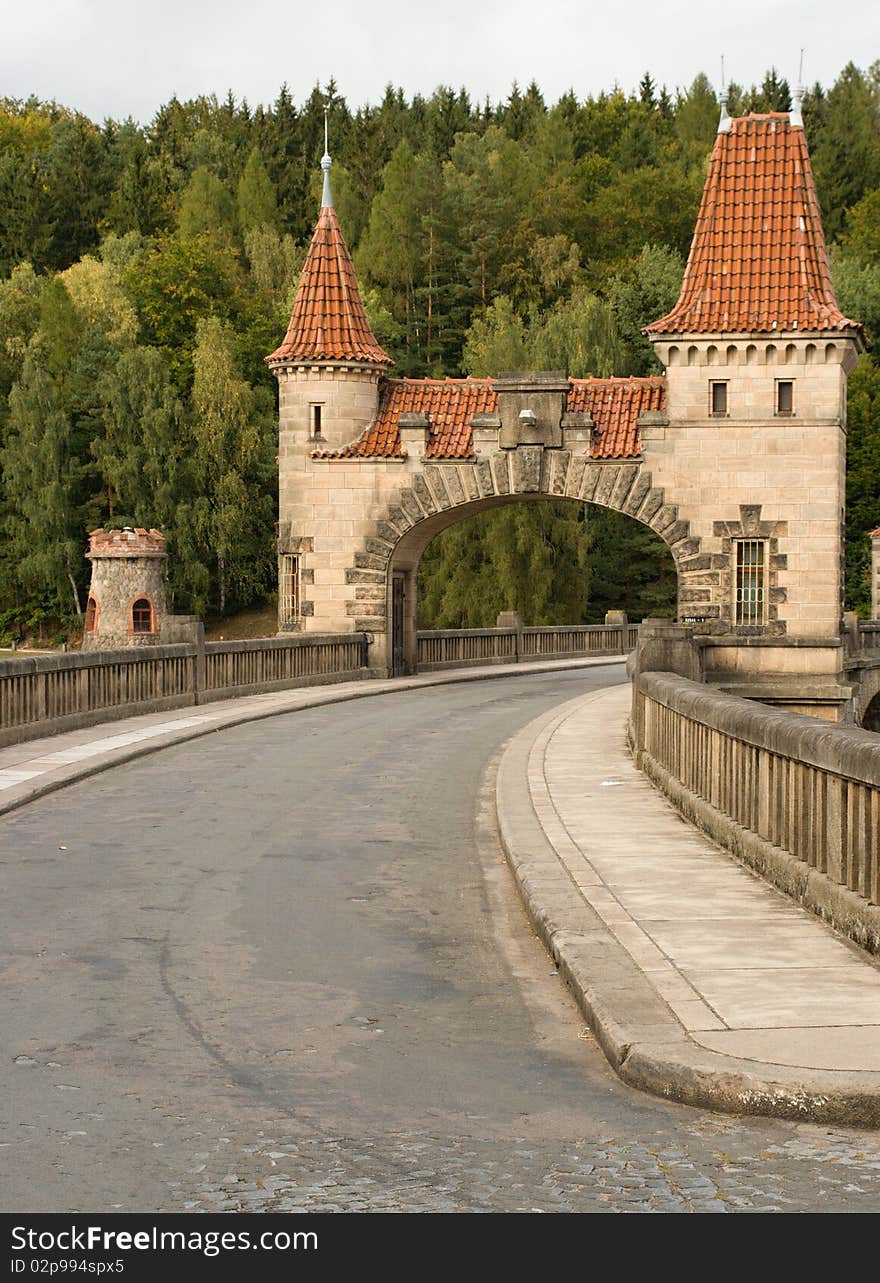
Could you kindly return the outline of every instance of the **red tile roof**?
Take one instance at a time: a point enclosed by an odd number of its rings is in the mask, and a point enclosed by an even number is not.
[[[802,331],[850,329],[860,333],[862,328],[839,311],[830,274],[817,196],[803,129],[790,123],[787,112],[733,118],[729,132],[717,134],[680,296],[672,312],[647,327],[649,334]]]
[[[288,329],[283,342],[266,360],[271,361],[357,361],[388,366],[393,364],[374,336],[365,313],[353,264],[333,206],[324,206],[321,210],[300,280]]]
[[[381,386],[377,416],[357,441],[336,451],[312,453],[315,459],[404,458],[398,423],[402,413],[427,413],[430,417],[430,431],[425,457],[431,459],[465,459],[473,457],[473,442],[470,421],[475,414],[498,414],[498,405],[494,379],[414,379],[384,380]],[[641,455],[636,419],[645,411],[665,408],[665,381],[662,377],[571,380],[566,406],[567,412],[588,412],[596,423],[590,453],[592,458],[632,458]]]
[[[97,557],[165,557],[165,535],[154,528],[131,528],[108,530],[100,527],[89,532],[89,549],[85,556],[90,559]]]

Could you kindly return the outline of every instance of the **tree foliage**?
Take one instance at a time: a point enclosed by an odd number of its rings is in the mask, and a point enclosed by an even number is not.
[[[705,74],[676,90],[646,73],[633,94],[618,88],[582,99],[571,92],[548,104],[537,85],[515,86],[502,102],[478,101],[451,86],[410,98],[391,85],[377,104],[351,109],[333,82],[297,103],[285,85],[267,106],[208,96],[162,104],[149,125],[109,120],[100,125],[53,101],[0,99],[0,610],[74,612],[88,577],[81,551],[88,526],[109,520],[161,526],[168,535],[170,587],[175,610],[231,608],[258,601],[272,590],[276,477],[271,378],[262,359],[282,337],[320,198],[324,107],[330,101],[334,196],[375,332],[404,375],[492,374],[506,368],[565,368],[571,375],[650,374],[659,368],[641,328],[669,309],[677,294],[718,119],[719,99]],[[513,605],[532,621],[599,618],[605,608],[624,605],[634,615],[668,608],[673,573],[661,544],[615,514],[550,503],[511,506],[450,530],[424,554],[422,620],[493,623],[496,610]],[[831,87],[813,86],[803,100],[804,117],[841,306],[877,339],[880,324],[880,62],[863,70],[850,63]],[[876,346],[852,376],[849,420],[848,601],[866,609],[866,529],[880,523]],[[757,86],[728,86],[731,113],[787,110],[791,86],[772,67]]]

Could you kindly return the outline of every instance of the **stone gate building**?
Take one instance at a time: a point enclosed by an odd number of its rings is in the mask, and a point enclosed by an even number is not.
[[[396,379],[369,325],[330,192],[328,154],[322,206],[284,341],[267,359],[279,383],[279,630],[369,631],[372,667],[402,673],[414,664],[417,566],[425,546],[442,529],[492,505],[564,497],[616,509],[651,527],[668,544],[678,570],[678,617],[705,635],[706,677],[734,691],[837,719],[849,693],[841,685],[846,378],[864,344],[862,328],[838,310],[800,112],[729,117],[723,109],[681,292],[674,309],[646,329],[666,372],[664,377],[571,379],[564,372],[502,373],[493,379]]]

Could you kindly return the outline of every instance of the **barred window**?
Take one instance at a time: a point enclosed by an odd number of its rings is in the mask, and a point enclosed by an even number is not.
[[[132,632],[137,633],[149,633],[153,631],[153,614],[151,602],[144,597],[135,601],[132,607]]]
[[[761,540],[739,540],[736,544],[736,624],[740,626],[762,626],[765,620],[765,602],[766,598],[765,579],[766,544]]]
[[[84,632],[90,633],[95,631],[97,619],[97,600],[90,594],[87,604],[84,621]]]
[[[300,617],[300,590],[299,557],[290,555],[281,555],[279,559],[279,622],[281,626],[298,621]]]

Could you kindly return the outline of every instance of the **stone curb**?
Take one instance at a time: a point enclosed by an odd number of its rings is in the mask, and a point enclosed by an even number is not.
[[[32,760],[57,751],[66,738],[91,733],[96,737],[123,733],[125,727],[154,725],[157,718],[211,718],[199,726],[185,725],[161,735],[72,764],[0,793],[0,817],[68,785],[180,743],[194,740],[230,727],[326,705],[450,684],[623,664],[626,658],[613,655],[487,666],[445,671],[404,678],[367,680],[319,686],[295,687],[287,691],[186,706],[163,714],[145,714],[122,720],[97,723],[89,728],[22,742]]]
[[[529,917],[565,979],[613,1069],[625,1083],[669,1100],[729,1113],[761,1115],[827,1124],[880,1128],[880,1073],[794,1068],[728,1056],[701,1047],[689,1035],[643,973],[583,897],[546,836],[535,809],[529,785],[528,760],[539,738],[549,739],[556,727],[578,707],[600,696],[601,691],[576,698],[539,717],[514,736],[503,750],[496,777],[496,809],[501,842]]]

